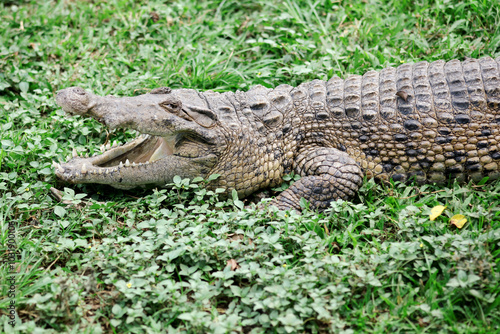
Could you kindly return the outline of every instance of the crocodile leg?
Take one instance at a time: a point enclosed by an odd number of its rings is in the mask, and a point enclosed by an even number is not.
[[[339,199],[347,199],[352,197],[362,184],[363,176],[362,170],[355,161],[345,153],[333,148],[318,147],[301,150],[295,160],[295,172],[299,174],[301,178],[282,193],[271,203],[281,209],[293,209],[300,210],[300,199],[304,198],[311,203],[311,208],[323,210],[329,207],[330,202]]]

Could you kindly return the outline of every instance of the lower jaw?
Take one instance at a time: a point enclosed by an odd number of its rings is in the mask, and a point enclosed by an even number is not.
[[[108,183],[106,182],[98,182],[107,180],[98,180],[102,178],[112,178],[112,175],[127,173],[129,168],[131,173],[136,166],[136,168],[147,169],[143,171],[151,173],[155,168],[155,163],[168,156],[172,155],[172,151],[166,138],[156,136],[142,135],[137,138],[129,142],[118,147],[111,148],[107,146],[108,150],[99,155],[91,157],[79,157],[74,149],[73,154],[73,159],[62,165],[54,162],[53,165],[56,169],[56,174],[61,178],[70,182],[79,183]],[[96,181],[85,181],[89,178]]]

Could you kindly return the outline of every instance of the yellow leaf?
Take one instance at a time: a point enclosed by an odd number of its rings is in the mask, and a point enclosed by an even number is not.
[[[461,214],[457,214],[450,218],[450,223],[460,229],[462,228],[467,221],[467,217],[466,219],[465,216]]]
[[[446,207],[447,206],[437,205],[431,209],[431,213],[429,216],[430,220],[433,221],[439,216],[440,216]]]

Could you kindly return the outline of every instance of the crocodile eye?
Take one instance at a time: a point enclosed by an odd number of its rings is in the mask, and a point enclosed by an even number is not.
[[[81,95],[86,95],[86,91],[83,89],[79,87],[77,87],[73,90],[76,94]]]
[[[168,100],[160,103],[160,106],[167,110],[168,111],[174,113],[178,113],[180,110],[182,105],[180,101],[176,101]]]

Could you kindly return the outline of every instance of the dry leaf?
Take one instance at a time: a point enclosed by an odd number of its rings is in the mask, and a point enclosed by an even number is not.
[[[334,254],[339,254],[341,250],[340,244],[337,242],[331,242],[330,246],[331,248],[331,252]]]
[[[232,259],[231,259],[227,261],[227,266],[230,266],[231,267],[231,271],[235,271],[235,270],[240,268],[240,267],[237,262],[236,260]]]
[[[232,233],[230,234],[228,234],[228,239],[230,242],[235,241],[241,240],[243,244],[245,239],[244,235],[240,234]],[[253,245],[253,241],[252,239],[248,237],[248,243],[251,247]]]
[[[467,217],[466,219],[465,216],[461,214],[457,214],[450,218],[450,223],[460,229],[464,226],[467,221]]]
[[[329,236],[330,233],[326,223],[324,225],[324,229],[327,236]]]
[[[429,324],[429,322],[425,321],[424,318],[419,318],[418,321],[419,326],[423,328],[423,327],[427,327]]]
[[[228,234],[228,239],[231,241],[243,240],[244,238],[244,236],[240,234],[232,233],[230,234]]]
[[[431,209],[431,213],[429,216],[430,220],[433,221],[439,216],[440,216],[446,207],[447,206],[437,205]]]
[[[152,22],[157,22],[160,18],[159,14],[155,12],[151,12],[150,14],[150,18],[154,21]]]

